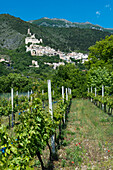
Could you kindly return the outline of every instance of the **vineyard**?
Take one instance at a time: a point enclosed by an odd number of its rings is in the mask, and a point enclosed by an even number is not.
[[[65,125],[65,123],[70,106],[71,102],[71,93],[68,97],[67,88],[66,91],[66,98],[65,100],[63,90],[61,97],[56,99],[56,102],[54,96],[54,111],[52,111],[51,102],[53,101],[49,99],[49,104],[44,105],[44,100],[47,104],[47,94],[42,93],[38,92],[33,93],[30,97],[30,102],[27,97],[23,96],[19,98],[17,97],[19,96],[14,97],[13,106],[14,106],[12,110],[12,101],[8,101],[5,99],[2,100],[0,106],[1,125],[0,130],[0,150],[1,148],[0,157],[0,169],[30,169],[30,165],[29,164],[34,157],[37,156],[40,162],[42,169],[45,169],[45,166],[41,158],[41,154],[47,145],[50,151],[50,161],[54,159],[56,156],[56,152],[55,143],[57,143],[57,147],[59,147],[61,142],[61,139],[62,129]],[[5,116],[9,118],[9,124],[6,126],[4,126],[4,120],[3,122]],[[48,89],[48,96],[50,96],[49,91],[49,86]],[[50,144],[50,137],[51,139],[51,147]],[[12,115],[12,120],[10,120],[11,118],[11,113]],[[12,126],[11,124],[10,122],[12,122]],[[62,97],[63,94],[63,99]],[[18,121],[17,119],[18,116]]]
[[[113,106],[113,96],[107,95],[104,96],[104,87],[102,84],[102,95],[98,95],[96,91],[98,90],[95,88],[95,93],[92,92],[92,88],[91,86],[91,91],[90,93],[88,88],[88,96],[91,101],[92,102],[98,107],[102,109],[103,110],[105,110],[103,111],[107,113],[111,116],[113,116],[112,114]]]
[[[1,125],[0,130],[0,169],[12,170],[13,169],[18,170],[24,169],[28,170],[33,169],[33,170],[37,169],[41,170],[52,169],[65,169],[67,170],[77,168],[77,169],[81,168],[82,170],[87,169],[105,169],[113,167],[112,156],[113,147],[112,146],[112,125],[113,121],[112,116],[112,96],[104,96],[105,92],[104,86],[102,84],[102,95],[97,94],[98,90],[95,88],[88,89],[87,95],[89,99],[73,99],[72,101],[71,89],[67,88],[66,89],[62,86],[61,90],[61,94],[57,94],[54,90],[51,90],[51,81],[48,81],[48,92],[41,91],[40,88],[36,90],[29,92],[27,96],[21,96],[15,95],[12,103],[12,93],[10,99],[5,98],[1,99],[0,108],[0,121]],[[93,146],[96,148],[94,152]]]

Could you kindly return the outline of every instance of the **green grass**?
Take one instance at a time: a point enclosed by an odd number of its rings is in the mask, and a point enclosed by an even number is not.
[[[58,162],[54,163],[56,168],[54,169],[61,169],[59,168],[65,169],[65,170],[78,168],[79,169],[92,169],[96,170],[105,169],[113,169],[113,159],[112,161],[113,155],[113,125],[112,127],[113,122],[113,118],[108,115],[98,108],[88,100],[77,99],[73,99],[71,108],[70,112],[68,116],[68,120],[67,127],[64,134],[65,138],[64,144],[60,150],[59,149],[58,154],[62,156],[60,156]],[[59,166],[57,166],[57,163],[58,163]]]
[[[54,166],[54,170],[60,170],[58,169],[67,170],[75,170],[76,168],[84,170],[86,169],[88,170],[113,169],[113,118],[108,115],[98,108],[92,103],[88,100],[77,99],[73,99],[71,107],[70,112],[68,115],[68,120],[66,124],[66,129],[63,129],[62,134],[62,145],[58,151],[57,150],[58,156],[58,160],[53,162]],[[47,146],[42,155],[42,159],[43,159],[45,165],[47,165],[49,158],[49,151]],[[35,158],[32,164],[35,170],[36,169],[41,170],[40,164],[38,160],[36,159]]]

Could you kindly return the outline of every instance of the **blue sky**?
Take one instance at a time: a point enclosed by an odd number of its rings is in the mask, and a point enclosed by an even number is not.
[[[0,5],[0,14],[7,13],[16,17],[18,17],[26,21],[37,19],[44,17],[53,18],[58,18],[62,19],[63,18],[73,22],[90,22],[93,24],[97,24],[103,27],[108,28],[113,28],[113,0],[30,0],[18,0],[20,1],[12,0],[1,0]]]

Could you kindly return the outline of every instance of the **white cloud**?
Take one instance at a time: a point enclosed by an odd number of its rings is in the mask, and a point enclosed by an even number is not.
[[[108,4],[104,6],[107,8],[110,8],[110,4]]]
[[[110,4],[108,4],[104,6],[109,9],[111,12],[112,9]]]
[[[96,11],[96,15],[98,15],[99,17],[100,13],[99,11],[98,11]]]

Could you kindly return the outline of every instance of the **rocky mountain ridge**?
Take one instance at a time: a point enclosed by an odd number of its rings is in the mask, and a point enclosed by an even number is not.
[[[93,24],[87,21],[87,22],[80,23],[78,22],[72,22],[65,19],[52,18],[52,19],[47,17],[43,17],[43,18],[35,20],[27,21],[33,24],[35,24],[39,26],[55,27],[59,27],[60,28],[64,27],[67,28],[71,27],[82,28],[94,29],[97,30],[104,31],[108,32],[113,33],[113,28],[104,28],[99,25],[96,24],[96,25]]]
[[[21,46],[25,46],[25,38],[27,35],[27,31],[29,27],[31,31],[31,33],[35,34],[37,39],[42,39],[43,41],[43,46],[48,46],[55,49],[56,50],[60,49],[58,50],[65,52],[69,52],[77,50],[87,51],[90,46],[95,44],[95,42],[100,40],[101,38],[105,38],[106,35],[112,35],[108,32],[106,32],[98,30],[92,29],[73,27],[68,27],[70,23],[63,19],[59,19],[61,20],[55,18],[54,20],[46,19],[42,19],[44,20],[47,26],[46,20],[47,21],[51,24],[53,24],[53,20],[56,23],[63,24],[67,25],[67,27],[56,27],[50,26],[52,27],[38,25],[27,22],[24,21],[19,18],[17,18],[8,14],[1,14],[0,17],[0,46],[1,48],[14,49],[18,48]]]

